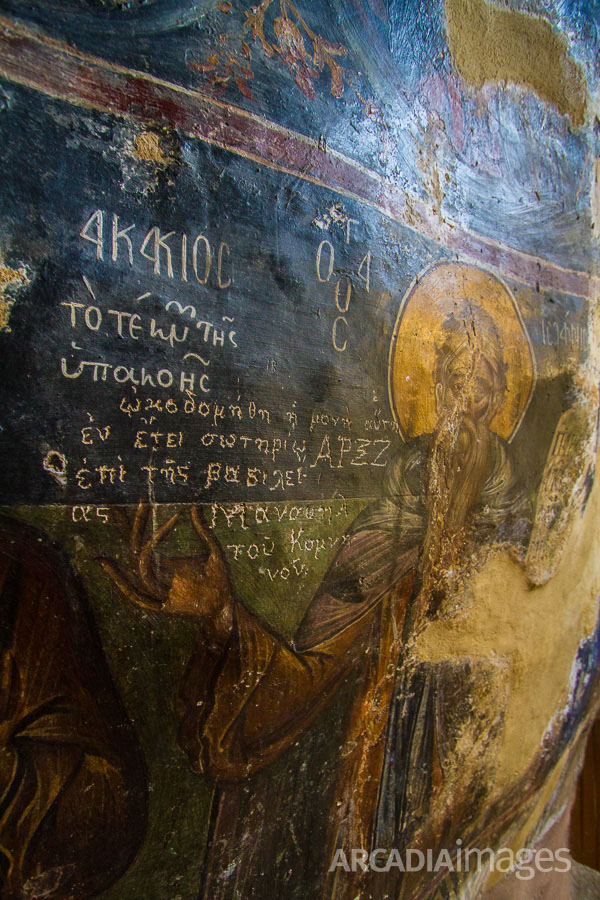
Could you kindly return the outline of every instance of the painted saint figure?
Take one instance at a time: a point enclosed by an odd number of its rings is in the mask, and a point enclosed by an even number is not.
[[[190,515],[205,552],[197,558],[155,561],[156,545],[176,523],[175,515],[148,541],[143,537],[149,510],[140,505],[133,527],[134,571],[127,573],[106,559],[103,566],[128,598],[143,606],[189,617],[198,624],[199,640],[183,685],[184,708],[179,739],[195,770],[212,775],[221,786],[206,871],[204,898],[255,897],[244,875],[243,847],[222,853],[235,813],[235,793],[240,783],[255,778],[297,742],[342,691],[349,694],[335,768],[335,787],[325,810],[323,896],[339,900],[370,895],[367,877],[326,869],[338,849],[443,846],[456,838],[483,789],[490,745],[500,726],[492,710],[475,717],[470,727],[486,734],[487,750],[478,739],[460,743],[475,677],[474,666],[462,661],[435,665],[419,663],[411,652],[417,636],[431,617],[441,616],[467,576],[470,561],[497,544],[522,545],[530,526],[531,508],[512,470],[508,441],[493,428],[506,404],[508,368],[499,327],[490,312],[473,295],[478,269],[467,291],[463,268],[446,266],[459,276],[446,298],[433,352],[432,382],[433,428],[407,435],[408,443],[388,467],[382,499],[365,507],[349,528],[291,644],[283,642],[233,595],[223,551],[194,508]],[[237,870],[235,880],[226,881],[228,866]],[[270,862],[260,859],[263,876]]]
[[[3,516],[0,525],[0,890],[3,900],[46,898],[50,900],[85,900],[112,885],[131,863],[144,837],[146,814],[146,780],[144,760],[131,725],[119,700],[81,587],[59,552],[36,530]]]

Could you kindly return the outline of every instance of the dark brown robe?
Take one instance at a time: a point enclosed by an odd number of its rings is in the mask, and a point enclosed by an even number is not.
[[[0,879],[2,900],[43,897],[49,900],[84,900],[112,884],[130,864],[145,832],[145,765],[131,726],[120,704],[82,590],[60,554],[36,531],[8,519],[0,521]]]

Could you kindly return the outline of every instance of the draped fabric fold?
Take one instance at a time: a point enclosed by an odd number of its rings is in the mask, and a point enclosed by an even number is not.
[[[6,518],[0,522],[0,876],[3,900],[42,896],[51,900],[84,900],[111,884],[129,865],[141,841],[145,826],[145,768],[130,724],[118,700],[82,591],[58,552],[49,546],[36,532]]]
[[[427,820],[434,793],[442,789],[443,773],[440,745],[452,754],[459,726],[441,714],[442,685],[455,676],[445,666],[416,667],[407,663],[406,642],[411,639],[413,609],[419,595],[419,560],[427,523],[424,482],[428,439],[419,439],[389,469],[383,499],[368,505],[350,526],[319,587],[291,644],[286,644],[236,600],[233,634],[220,653],[201,638],[189,667],[182,693],[184,708],[180,739],[193,767],[218,779],[217,813],[207,860],[203,898],[213,900],[242,897],[240,885],[252,892],[260,877],[256,864],[258,849],[246,856],[244,843],[261,843],[254,832],[270,792],[267,767],[292,747],[303,746],[310,758],[310,747],[300,739],[317,722],[327,728],[326,710],[332,710],[335,698],[350,684],[352,692],[344,712],[342,729],[332,743],[335,758],[328,809],[315,809],[313,819],[326,818],[321,856],[330,863],[337,850],[370,849],[376,840],[386,837],[399,844]],[[528,513],[527,501],[516,488],[503,442],[492,434],[493,460],[473,518],[483,541],[511,520]],[[319,881],[323,896],[337,900],[354,899],[360,878],[324,871]],[[241,800],[235,782],[246,782],[255,802],[243,800],[249,830],[233,842],[231,837]],[[277,837],[273,832],[269,856],[274,859]],[[269,833],[268,820],[260,828]]]

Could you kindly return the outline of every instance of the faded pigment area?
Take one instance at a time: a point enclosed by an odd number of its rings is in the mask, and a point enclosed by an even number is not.
[[[583,124],[586,112],[587,90],[582,68],[570,54],[565,37],[555,32],[549,23],[528,14],[498,7],[482,0],[445,0],[449,48],[454,62],[461,76],[471,85],[478,88],[489,82],[510,82],[534,91],[541,99],[554,105],[560,113],[568,115],[574,127]]]

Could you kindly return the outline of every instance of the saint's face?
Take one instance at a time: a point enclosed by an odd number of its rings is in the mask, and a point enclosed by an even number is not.
[[[473,422],[490,423],[501,401],[503,391],[492,367],[486,358],[478,354],[475,359],[472,351],[466,349],[457,354],[448,362],[442,382],[436,386],[436,401],[438,416],[457,411],[467,415]]]

